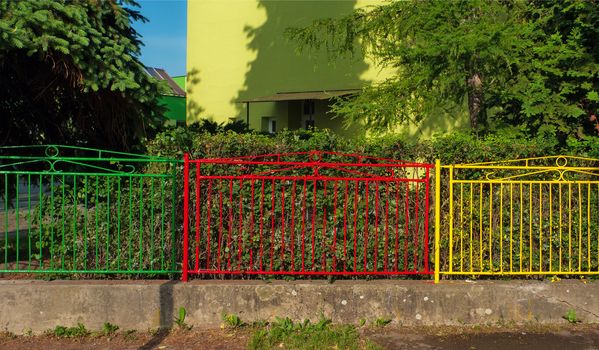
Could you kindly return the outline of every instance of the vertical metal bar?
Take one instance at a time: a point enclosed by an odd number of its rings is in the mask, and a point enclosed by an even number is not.
[[[463,207],[464,206],[463,199],[463,183],[460,183],[460,272],[463,272],[463,264],[464,260],[463,251],[463,218],[464,214]]]
[[[254,248],[253,247],[254,241],[253,237],[255,228],[255,220],[254,216],[255,208],[255,194],[254,179],[250,179],[251,195],[251,201],[250,224],[250,235],[249,239],[250,243],[249,260],[249,271],[253,271],[253,252]],[[293,257],[292,260],[293,262]]]
[[[513,183],[510,182],[510,273],[513,272]]]
[[[344,215],[343,224],[343,239],[344,251],[343,255],[344,257],[343,262],[344,268],[343,266],[343,271],[347,271],[347,217],[348,201],[349,197],[348,194],[349,186],[349,182],[347,179],[345,182],[344,210],[343,217]]]
[[[201,204],[202,206],[201,197],[201,183],[200,179],[201,173],[201,164],[198,162],[196,162],[195,192],[195,242],[195,253],[194,270],[199,271],[200,250],[201,242],[200,243],[201,231]],[[187,171],[189,172],[189,168]],[[188,195],[189,198],[189,192]]]
[[[568,256],[569,264],[569,268],[568,272],[572,272],[572,184],[568,182],[568,196],[569,200],[568,213],[569,218],[568,223],[568,233],[569,241],[568,245],[569,249],[569,258]]]
[[[441,163],[439,159],[436,159],[435,164],[435,240],[434,238],[435,259],[434,282],[439,284],[440,276],[440,214],[441,210],[440,209],[440,181]]]
[[[388,255],[389,233],[389,182],[385,180],[385,188],[386,186],[385,193],[385,230],[384,253],[384,265],[383,267],[385,272],[389,271],[388,270]]]
[[[332,251],[333,255],[332,264],[332,271],[337,271],[336,265],[337,263],[336,245],[337,235],[337,214],[338,192],[338,181],[335,181],[334,188],[334,199],[333,222],[333,242]]]
[[[117,185],[117,213],[116,244],[118,251],[116,256],[117,258],[117,270],[121,270],[121,178],[119,175]]]
[[[311,268],[313,271],[315,264],[315,233],[316,211],[316,206],[317,200],[316,196],[317,188],[317,181],[315,178],[313,181],[313,204],[312,208],[311,239],[311,249],[312,261]]]
[[[219,272],[222,271],[221,264],[221,244],[222,240],[223,220],[223,194],[221,190],[222,183],[222,179],[219,183],[218,195],[219,199],[219,226],[218,230],[217,251],[217,268],[216,268]]]
[[[297,186],[295,178],[293,181],[292,194],[292,198],[291,221],[291,237],[290,241],[291,247],[291,267],[292,271],[296,271],[295,264],[295,244],[296,246],[295,239],[295,206]]]
[[[15,176],[16,180],[15,191],[15,225],[16,225],[15,229],[16,235],[15,234],[16,246],[16,252],[15,256],[16,260],[15,268],[18,272],[19,268],[19,262],[20,258],[19,256],[20,250],[19,246],[20,226],[19,220],[20,214],[20,210],[19,205],[20,199],[19,191],[20,183],[19,176],[18,172]],[[64,214],[63,216],[63,228],[64,226]],[[63,198],[64,196],[64,186],[63,188]],[[63,209],[64,207],[64,197],[63,199]],[[63,233],[63,243],[64,241],[64,231]],[[64,251],[64,244],[63,246],[63,253]],[[63,255],[63,262],[64,260],[64,253]],[[64,265],[63,268],[64,270]]]
[[[489,190],[490,188],[489,195],[489,249],[489,271],[492,272],[494,271],[493,261],[492,257],[493,249],[492,251],[493,231],[493,197],[493,184],[489,182]]]
[[[260,212],[260,221],[259,225],[260,239],[260,256],[259,271],[262,272],[263,270],[263,222],[264,192],[264,179],[262,179],[261,184],[261,191]],[[303,249],[302,252],[303,254]]]
[[[161,211],[160,218],[161,216],[160,237],[160,262],[161,260],[160,267],[161,271],[165,270],[164,262],[165,258],[165,252],[166,248],[164,239],[165,229],[165,179],[161,175],[160,180],[160,191]],[[120,215],[119,216],[119,225],[118,229],[119,237],[120,242]],[[120,177],[119,179],[119,194],[120,192]],[[119,196],[119,208],[120,206],[120,194]],[[118,212],[120,213],[120,208]]]
[[[31,243],[31,175],[29,172],[28,177],[28,269],[31,269],[31,260],[32,256]],[[589,186],[589,190],[590,192],[590,188]]]
[[[233,180],[229,178],[229,191],[228,214],[228,231],[227,242],[225,250],[228,256],[227,263],[227,270],[231,270],[231,242],[232,238],[233,220],[233,205],[234,207],[233,200]]]
[[[77,270],[77,246],[76,248],[77,240],[77,196],[78,198],[77,187],[76,176],[73,176],[73,235],[72,233],[73,239],[73,265],[72,270]]]
[[[410,220],[409,207],[410,209],[409,202],[409,183],[408,181],[404,184],[406,185],[405,200],[405,222],[404,245],[404,271],[408,271],[408,257],[409,237],[409,224]]]
[[[42,242],[43,220],[42,211],[43,213],[43,177],[41,173],[39,176],[39,216],[38,218],[39,222],[39,260],[40,268],[44,267],[43,266],[43,261],[42,252],[43,246]],[[5,184],[6,182],[6,177],[5,179]]]
[[[519,255],[520,259],[519,258],[520,264],[520,272],[522,272],[522,261],[523,259],[522,254],[522,250],[523,242],[522,241],[524,229],[524,193],[522,187],[522,183],[520,183],[520,257]]]
[[[558,204],[559,212],[559,245],[558,243],[559,251],[559,272],[563,271],[562,270],[562,244],[563,246],[562,228],[562,183],[559,183],[559,206]]]
[[[285,264],[285,228],[286,224],[285,217],[285,186],[283,183],[281,193],[281,207],[282,205],[281,214],[281,271],[285,270],[284,266]]]
[[[534,184],[530,183],[529,186],[529,217],[528,215],[529,221],[529,271],[532,272],[533,270],[533,238],[532,234],[533,228],[532,230],[533,224],[533,199],[532,195],[533,191],[532,189]]]
[[[143,212],[143,206],[144,208],[143,201],[143,180],[144,178],[140,176],[139,179],[139,234],[138,238],[139,256],[139,269],[142,270],[143,268]]]
[[[322,235],[321,248],[322,252],[321,261],[322,268],[321,266],[321,271],[326,271],[326,222],[327,216],[326,209],[327,209],[326,205],[327,201],[326,202],[327,192],[327,182],[325,179],[323,182],[324,191],[323,198],[323,215]]]
[[[552,256],[553,232],[553,225],[552,218],[553,214],[552,209],[553,209],[552,190],[552,184],[550,183],[548,184],[549,190],[549,272],[553,272],[552,261],[553,257]]]
[[[580,273],[582,270],[582,193],[581,184],[582,183],[578,182],[578,211],[579,215],[578,244],[578,272]]]
[[[61,269],[64,270],[65,268],[65,254],[66,250],[65,245],[65,225],[66,221],[65,210],[65,203],[66,199],[65,192],[66,183],[64,174],[62,175],[61,182],[61,252],[60,250]],[[18,194],[18,173],[16,178],[17,182],[17,196]],[[17,198],[17,210],[18,208],[18,196]]]
[[[51,254],[50,263],[50,269],[54,269],[54,226],[53,221],[50,225],[51,236],[50,243],[50,256]],[[51,216],[52,220],[55,220],[55,208],[54,187],[55,183],[54,182],[54,175],[51,175]]]
[[[469,238],[470,268],[470,272],[474,272],[474,255],[473,257],[474,249],[474,231],[473,227],[474,227],[473,223],[474,219],[474,199],[473,195],[474,189],[474,183],[471,182],[469,185],[470,189],[470,194],[469,198],[470,202],[469,211],[469,224],[470,234]]]
[[[106,255],[105,268],[107,272],[109,269],[110,245],[110,230],[111,226],[110,219],[110,212],[111,208],[110,199],[110,194],[111,190],[110,181],[111,177],[107,175],[106,181],[107,179],[106,193],[107,191],[107,203],[106,207],[107,213],[106,224],[107,222],[106,235],[106,246],[105,257]]]
[[[150,183],[150,241],[150,249],[149,264],[148,269],[153,270],[154,268],[154,252],[155,230],[155,203],[154,182],[155,182],[153,177],[149,177]]]
[[[543,206],[542,193],[542,183],[540,183],[539,186],[539,272],[543,272],[543,242],[542,238],[543,238],[542,232],[543,226],[542,222],[543,214],[542,210]]]
[[[185,152],[184,157],[184,201],[183,205],[184,209],[183,228],[183,250],[182,273],[182,281],[187,282],[188,280],[188,249],[189,241],[188,243],[189,231],[189,154]],[[199,187],[199,185],[196,180],[196,187]],[[198,270],[196,267],[196,271]]]
[[[358,194],[359,182],[357,179],[356,181],[354,197],[354,248],[353,246],[354,257],[353,272],[357,272],[357,225],[358,203]]]
[[[454,216],[453,218],[454,212],[453,204],[454,202],[454,188],[453,178],[454,170],[453,166],[449,168],[449,176],[450,180],[449,185],[449,240],[449,258],[448,262],[449,272],[453,272],[453,241],[454,239],[453,234]]]
[[[415,181],[415,220],[416,226],[414,232],[414,266],[413,270],[415,273],[418,269],[419,249],[419,241],[418,237],[420,225],[419,218],[419,183]]]
[[[483,258],[483,226],[482,222],[483,218],[483,185],[484,184],[480,183],[479,200],[479,263],[480,263],[479,267],[481,272],[484,271]]]
[[[590,220],[591,214],[590,208],[591,196],[591,185],[589,182],[587,185],[587,261],[588,267],[587,271],[590,272],[591,270],[591,263],[592,265],[591,256],[591,233],[590,229],[591,225],[591,218]]]
[[[207,220],[206,243],[206,250],[207,254],[206,263],[206,270],[210,270],[211,248],[211,218],[212,214],[211,212],[212,208],[211,204],[212,196],[212,179],[209,179],[208,182],[207,215]]]
[[[399,198],[400,182],[395,182],[395,202],[396,206],[395,211],[395,229],[396,233],[395,236],[394,267],[394,271],[396,272],[398,271],[399,257],[399,217],[400,219],[399,212]]]
[[[273,271],[274,250],[275,236],[275,224],[276,210],[276,206],[275,201],[276,203],[275,185],[275,181],[273,178],[272,182],[271,191],[272,192],[271,197],[271,229],[270,252],[270,262],[269,271]]]
[[[503,182],[500,186],[499,198],[500,202],[500,213],[499,232],[500,257],[499,261],[500,273],[503,274]]]
[[[239,185],[240,188],[239,191],[239,220],[238,243],[238,265],[237,270],[241,269],[242,254],[243,240],[243,184],[243,180],[241,177]]]
[[[133,177],[129,174],[128,183],[129,187],[128,191],[129,205],[129,210],[128,241],[128,269],[133,271],[133,245],[132,241],[133,237],[133,183]]]
[[[380,198],[379,191],[379,184],[377,180],[375,183],[375,217],[375,229],[374,250],[374,254],[373,271],[377,271],[377,265],[378,245],[378,230],[379,224],[378,226],[379,216],[379,202]]]
[[[429,168],[426,168],[426,172],[425,177],[426,181],[425,186],[425,204],[424,208],[425,212],[424,225],[424,262],[425,266],[424,272],[427,273],[430,271],[429,268],[429,212],[430,206],[429,208],[430,192],[430,172]]]
[[[306,243],[305,236],[306,230],[305,232],[306,226],[306,180],[304,177],[304,182],[302,198],[302,243],[302,271],[306,271],[305,257],[306,251]]]
[[[364,251],[363,249],[364,257],[363,259],[364,261],[363,271],[367,271],[367,258],[368,236],[368,221],[369,211],[368,207],[369,201],[369,182],[367,179],[365,182],[365,214],[364,235]]]
[[[8,225],[9,221],[8,204],[9,192],[8,179],[8,175],[6,172],[4,175],[4,182],[5,186],[4,193],[4,198],[5,220],[5,232],[4,243],[5,241],[4,247],[4,258],[5,270],[8,270]],[[41,230],[40,232],[40,250],[41,248]],[[40,215],[40,223],[41,221],[41,213]],[[41,252],[40,255],[41,257]]]

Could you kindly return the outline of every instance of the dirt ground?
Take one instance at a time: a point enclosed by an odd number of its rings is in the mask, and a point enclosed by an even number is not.
[[[361,335],[371,340],[386,349],[412,349],[421,350],[446,349],[450,350],[509,349],[540,349],[544,350],[599,349],[599,325],[564,324],[559,326],[538,326],[447,327],[368,327],[359,329]],[[216,349],[246,349],[253,330],[245,328],[236,330],[228,329],[188,330],[177,330],[154,333],[146,331],[119,331],[115,336],[102,336],[92,335],[81,338],[57,338],[51,335],[35,336],[16,336],[8,334],[0,334],[0,349],[45,349],[54,350],[89,349]]]

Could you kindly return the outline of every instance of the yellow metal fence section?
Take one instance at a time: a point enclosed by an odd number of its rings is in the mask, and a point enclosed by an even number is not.
[[[486,163],[450,165],[442,167],[448,174],[446,202],[436,201],[435,211],[442,223],[436,225],[436,244],[441,245],[436,256],[438,274],[447,275],[510,275],[599,274],[599,160],[579,157],[556,156]],[[435,194],[438,199],[442,189],[437,184]],[[441,207],[447,208],[441,216]]]

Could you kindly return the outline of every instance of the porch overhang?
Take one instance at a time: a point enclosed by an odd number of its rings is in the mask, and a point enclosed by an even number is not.
[[[359,89],[345,89],[341,90],[328,90],[314,91],[292,92],[281,92],[274,94],[255,98],[238,100],[237,103],[269,102],[304,100],[327,100],[332,98],[356,94],[362,90]]]

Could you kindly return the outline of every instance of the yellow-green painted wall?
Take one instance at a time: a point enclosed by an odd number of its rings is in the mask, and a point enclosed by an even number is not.
[[[284,32],[287,27],[304,26],[316,19],[344,16],[359,7],[383,4],[384,0],[188,0],[187,78],[188,124],[202,118],[208,118],[218,122],[226,122],[233,119],[246,120],[246,105],[235,101],[270,95],[279,92],[289,92],[360,88],[367,83],[379,81],[389,75],[390,71],[382,71],[371,62],[359,56],[330,62],[325,52],[298,54],[296,45],[285,36]],[[296,128],[297,120],[293,117],[300,114],[301,106],[299,102],[250,103],[250,128],[259,130],[263,129],[263,117],[277,117],[277,129]],[[331,120],[329,116],[316,119],[317,128],[327,127],[347,136],[363,134],[364,130],[358,127],[343,131],[341,119]],[[317,110],[326,108],[326,101],[316,101]],[[415,127],[407,133],[419,133]],[[433,128],[438,123],[432,122]]]
[[[187,50],[188,98],[194,105],[188,118],[190,123],[202,117],[207,117],[219,122],[225,122],[232,118],[246,119],[245,105],[234,102],[242,99],[259,97],[281,92],[360,88],[364,83],[376,78],[378,73],[372,64],[360,58],[329,62],[325,52],[297,55],[295,44],[284,35],[285,28],[306,25],[319,18],[337,17],[350,13],[355,7],[381,4],[382,0],[284,1],[266,0],[188,0],[188,46]],[[277,115],[285,103],[253,103],[250,108],[252,127],[258,128],[262,117]],[[287,120],[280,119],[279,126],[287,125]]]

